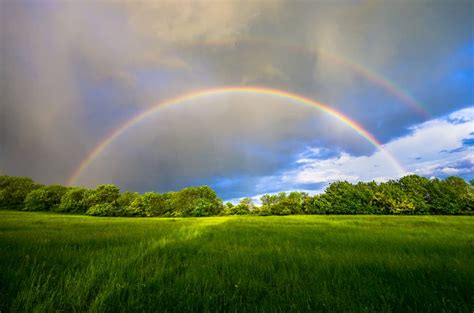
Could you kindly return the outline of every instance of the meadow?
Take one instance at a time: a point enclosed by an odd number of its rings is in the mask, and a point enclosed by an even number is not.
[[[472,312],[474,308],[474,218],[467,216],[347,216],[304,215],[280,216],[230,216],[198,218],[103,218],[42,212],[0,211],[0,312],[297,312]]]

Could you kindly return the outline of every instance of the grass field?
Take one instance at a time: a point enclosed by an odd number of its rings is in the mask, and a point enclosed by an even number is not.
[[[355,312],[393,312],[425,311],[438,312],[472,312],[474,308],[474,217],[422,216],[317,216],[188,218],[178,219],[148,218],[100,218],[40,213],[0,211],[0,312],[18,311],[33,312],[61,311],[66,312],[104,311],[111,312],[203,312],[289,312],[320,311]]]

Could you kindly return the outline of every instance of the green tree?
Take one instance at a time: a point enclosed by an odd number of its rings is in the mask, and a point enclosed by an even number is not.
[[[429,190],[429,204],[432,211],[436,214],[462,214],[460,213],[469,214],[472,210],[473,206],[472,188],[463,178],[452,176],[443,180],[435,179],[431,180],[428,190]]]
[[[272,195],[266,194],[260,197],[261,205],[259,208],[256,208],[255,213],[259,215],[272,215],[273,213],[273,207],[278,204],[279,200],[279,196],[277,195]]]
[[[67,187],[60,185],[49,185],[36,189],[29,193],[25,200],[25,210],[32,211],[45,211],[49,210],[52,211],[56,211],[60,205],[61,199],[67,191]]]
[[[249,198],[243,198],[238,204],[234,206],[228,207],[225,210],[225,214],[228,215],[244,215],[251,214],[249,213],[255,209],[254,205],[251,199]]]
[[[285,203],[286,207],[290,210],[291,214],[299,214],[303,213],[304,194],[299,192],[293,192],[289,193],[285,200],[286,200]]]
[[[0,176],[0,209],[15,209],[19,210],[24,208],[24,202],[28,194],[32,191],[41,187],[42,185],[35,183],[32,179],[28,177],[23,177],[9,176],[3,175],[5,176]]]
[[[427,178],[416,175],[409,175],[403,177],[399,179],[399,183],[401,187],[410,199],[414,206],[415,213],[421,214],[425,213],[429,213],[429,209],[428,198],[429,195],[428,190],[430,182]]]
[[[91,207],[98,204],[115,204],[120,195],[120,191],[118,187],[112,184],[102,184],[104,185],[99,185],[94,189],[86,191],[84,195],[84,200],[87,208]]]
[[[327,197],[323,197],[323,194],[317,194],[319,195],[315,195],[312,197],[308,197],[305,201],[305,213],[308,214],[329,214],[331,209],[331,204],[327,201]]]
[[[63,195],[61,199],[60,204],[57,209],[58,212],[73,213],[84,213],[88,210],[84,200],[84,196],[87,190],[88,189],[77,187],[72,187]]]
[[[95,216],[100,216],[104,217],[109,216],[117,216],[117,206],[111,203],[98,203],[100,204],[96,204],[91,207],[86,211],[86,215]]]
[[[140,194],[136,192],[127,191],[120,194],[115,203],[116,209],[116,214],[120,216],[132,217],[133,216],[144,216],[144,212],[142,210],[138,210],[134,207],[131,205],[136,199],[140,197]]]
[[[254,212],[254,214],[261,216],[268,216],[272,215],[272,212],[270,206],[266,205],[262,205],[260,206],[255,208],[253,212]]]
[[[221,199],[217,195],[214,190],[207,186],[201,186],[197,187],[191,187],[185,188],[180,191],[175,193],[172,198],[172,204],[174,208],[174,216],[203,216],[218,215],[223,209],[223,204]]]
[[[134,210],[142,212],[146,216],[163,216],[171,214],[171,209],[167,202],[167,195],[161,195],[155,192],[147,192],[141,196],[136,198],[131,205]]]
[[[371,204],[378,208],[378,212],[381,214],[416,214],[416,208],[414,203],[403,189],[401,185],[397,181],[392,180],[380,184],[375,192]]]
[[[325,211],[326,213],[335,214],[355,214],[362,205],[361,200],[357,195],[355,187],[351,184],[346,181],[339,181],[332,183],[327,187],[325,191],[320,197],[321,202],[326,204]]]

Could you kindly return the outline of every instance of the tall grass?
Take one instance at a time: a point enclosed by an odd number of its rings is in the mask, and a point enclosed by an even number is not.
[[[53,311],[74,312],[289,312],[335,311],[340,312],[408,312],[412,311],[453,312],[472,312],[474,305],[474,218],[441,216],[346,216],[226,217],[173,219],[153,218],[100,218],[40,213],[0,211],[0,308],[1,312],[16,311],[41,312]]]

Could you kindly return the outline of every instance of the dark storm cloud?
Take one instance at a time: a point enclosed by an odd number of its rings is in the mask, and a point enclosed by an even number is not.
[[[131,116],[155,103],[193,90],[224,85],[256,85],[278,88],[306,96],[328,104],[360,123],[384,143],[411,132],[409,127],[424,120],[398,98],[354,69],[348,62],[378,73],[418,99],[433,116],[440,116],[474,103],[472,87],[474,72],[473,3],[469,1],[438,2],[366,1],[343,3],[312,1],[288,2],[283,1],[217,2],[194,1],[122,2],[2,1],[1,5],[0,112],[0,171],[7,174],[32,176],[42,182],[64,182],[85,156],[104,136]],[[221,102],[211,99],[198,105],[183,105],[162,113],[120,138],[98,158],[84,174],[82,181],[89,184],[114,181],[124,188],[140,190],[154,189],[167,190],[205,181],[224,191],[224,186],[237,189],[233,195],[264,189],[261,180],[295,168],[294,161],[313,146],[328,151],[319,157],[331,159],[344,152],[354,156],[369,156],[376,150],[347,127],[317,111],[268,97],[255,97]],[[269,189],[276,191],[293,185],[288,181]]]
[[[184,103],[158,112],[142,123],[135,126],[108,147],[104,152],[83,174],[79,182],[88,185],[109,181],[115,181],[130,189],[147,189],[156,188],[160,190],[174,189],[213,177],[224,177],[245,176],[257,178],[263,175],[271,175],[292,163],[297,156],[295,152],[302,151],[316,138],[326,137],[330,142],[333,137],[335,142],[340,137],[351,138],[353,142],[370,149],[370,145],[350,128],[314,109],[295,103],[290,105],[283,99],[259,95],[219,95]]]

